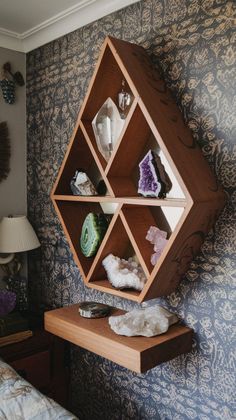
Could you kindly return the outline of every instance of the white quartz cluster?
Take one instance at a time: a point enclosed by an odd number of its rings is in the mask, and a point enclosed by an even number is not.
[[[125,288],[132,288],[141,291],[143,288],[146,281],[145,275],[140,265],[136,262],[134,258],[130,257],[128,260],[122,259],[116,256],[109,254],[103,261],[102,263],[107,273],[108,279],[113,286],[120,289]]]
[[[178,321],[178,317],[159,305],[156,305],[145,308],[139,309],[135,309],[123,315],[117,316],[113,316],[109,317],[109,324],[113,331],[119,335],[130,336],[141,336],[150,337],[158,335],[166,332],[170,326]]]

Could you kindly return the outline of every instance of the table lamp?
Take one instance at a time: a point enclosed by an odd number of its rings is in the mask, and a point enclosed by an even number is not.
[[[40,243],[33,229],[26,216],[22,215],[17,216],[11,216],[3,217],[0,223],[0,264],[3,264],[4,270],[9,276],[17,274],[20,270],[22,265],[19,258],[16,254],[31,250],[36,248],[40,246]],[[13,266],[13,273],[8,266],[11,262]]]

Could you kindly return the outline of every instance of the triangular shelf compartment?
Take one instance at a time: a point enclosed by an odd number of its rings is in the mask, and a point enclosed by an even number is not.
[[[75,201],[77,197],[82,197],[73,195],[70,187],[70,183],[77,169],[84,170],[89,177],[95,188],[98,186],[99,181],[103,180],[106,186],[107,190],[106,194],[112,196],[113,194],[99,161],[98,160],[91,144],[81,124],[80,124],[74,133],[69,146],[52,193],[52,198],[59,198],[59,196],[72,196]]]
[[[139,296],[141,292],[134,289],[130,288],[121,289],[113,287],[107,278],[107,274],[102,264],[103,259],[110,254],[127,260],[130,257],[136,256],[138,261],[138,257],[136,253],[136,245],[129,236],[121,219],[120,215],[119,213],[115,219],[114,217],[114,222],[110,231],[109,230],[109,234],[105,239],[104,246],[100,248],[98,252],[92,268],[88,276],[88,286],[99,290],[104,292],[136,301],[139,301]]]
[[[86,98],[85,99],[80,114],[81,121],[90,139],[99,160],[104,170],[107,166],[107,162],[99,150],[97,146],[95,137],[92,126],[92,121],[99,110],[108,98],[111,98],[118,108],[118,95],[122,89],[122,82],[124,82],[124,89],[130,96],[131,102],[126,112],[125,124],[122,132],[124,132],[128,121],[132,113],[137,100],[135,91],[127,78],[127,74],[124,70],[121,62],[115,52],[111,42],[107,38],[107,41],[103,47],[92,79],[89,86]]]
[[[82,253],[80,245],[80,239],[82,228],[83,223],[86,217],[90,212],[98,214],[99,213],[105,213],[103,206],[97,202],[92,202],[86,201],[82,202],[66,200],[59,199],[54,200],[54,205],[59,217],[68,241],[70,245],[74,258],[80,270],[84,280],[86,282],[87,277],[96,256],[87,257]],[[100,245],[102,248],[106,237],[105,235]],[[110,214],[111,219],[110,224],[112,223],[112,214]],[[118,203],[114,205],[118,208]]]
[[[139,164],[143,159],[149,150],[152,150],[157,155],[158,155],[168,175],[172,185],[171,189],[166,195],[167,198],[185,201],[185,196],[183,190],[185,187],[183,182],[176,169],[177,168],[172,169],[174,165],[170,165],[166,156],[162,149],[165,147],[155,127],[152,130],[139,104],[137,104],[131,118],[128,126],[120,142],[119,147],[115,155],[111,158],[105,171],[114,194],[117,197],[123,197],[127,196],[132,197],[137,197],[141,195],[138,192],[138,183],[140,175]],[[168,154],[167,150],[164,151]]]
[[[172,234],[178,226],[181,218],[184,212],[184,207],[180,207],[147,205],[124,204],[122,207],[121,214],[122,219],[127,231],[130,232],[128,236],[132,236],[134,244],[137,244],[138,251],[137,253],[144,269],[148,276],[150,276],[157,265],[153,266],[151,262],[151,257],[154,253],[154,245],[149,242],[146,238],[148,230],[152,225],[167,233],[167,243],[164,248],[161,255],[160,260],[163,261],[163,256],[166,252],[166,248],[170,248],[172,241]]]

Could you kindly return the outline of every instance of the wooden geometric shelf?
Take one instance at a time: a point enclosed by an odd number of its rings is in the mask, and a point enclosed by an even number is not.
[[[128,337],[120,336],[114,333],[109,326],[107,318],[93,319],[82,318],[78,313],[79,304],[50,311],[45,313],[45,329],[50,332],[77,345],[108,359],[135,372],[144,372],[154,367],[159,364],[191,350],[193,332],[190,328],[177,324],[170,327],[167,333],[154,337]],[[124,312],[114,309],[112,315],[119,315]]]
[[[84,281],[88,287],[138,302],[169,294],[176,288],[192,259],[198,252],[206,234],[213,225],[225,203],[225,195],[218,185],[210,168],[184,122],[181,114],[171,95],[156,72],[147,53],[142,47],[109,37],[107,37],[102,48],[101,53],[68,148],[51,195],[57,213]],[[122,80],[126,81],[126,87],[133,99],[122,131],[108,162],[103,157],[98,149],[92,127],[92,121],[100,108],[109,96],[117,104],[117,97],[122,85]],[[126,257],[134,253],[141,264],[148,281],[141,292],[128,289],[124,290],[115,289],[108,281],[101,262],[111,251],[115,256]],[[145,198],[138,195],[138,164],[150,148],[159,154],[173,186],[165,199],[153,198]],[[79,246],[80,233],[84,219],[89,212],[106,212],[109,204],[114,206],[114,214],[105,236],[96,255],[87,259],[82,253]],[[77,168],[83,168],[96,186],[99,180],[104,180],[107,187],[107,195],[90,197],[80,196],[73,196],[70,190],[70,182]],[[154,250],[145,237],[148,229],[152,224],[168,232],[168,241],[157,264],[153,267],[149,261]]]

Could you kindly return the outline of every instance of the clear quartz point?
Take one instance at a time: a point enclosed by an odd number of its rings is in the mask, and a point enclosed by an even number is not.
[[[103,157],[108,161],[121,132],[124,125],[124,121],[121,117],[117,107],[111,98],[108,98],[102,106],[96,115],[92,122],[92,125],[98,148]]]

